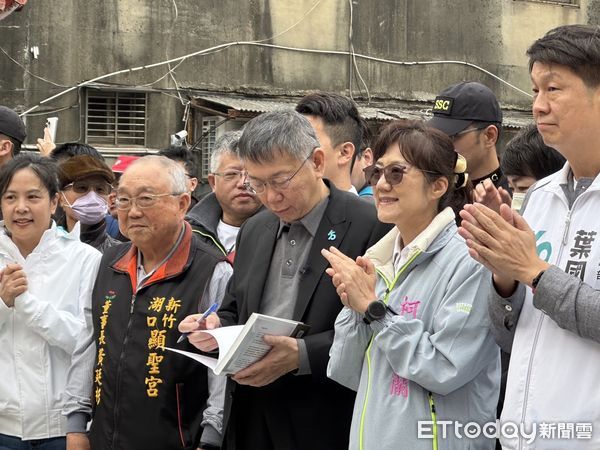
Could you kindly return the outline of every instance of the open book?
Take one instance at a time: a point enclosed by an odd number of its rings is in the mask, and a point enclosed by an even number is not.
[[[286,336],[300,338],[308,331],[309,326],[295,321],[253,313],[245,325],[223,327],[212,330],[200,331],[212,335],[218,343],[219,351],[219,359],[211,357],[168,347],[164,349],[185,355],[211,368],[215,374],[234,374],[245,368],[264,357],[272,347],[264,342],[263,336],[267,335]]]

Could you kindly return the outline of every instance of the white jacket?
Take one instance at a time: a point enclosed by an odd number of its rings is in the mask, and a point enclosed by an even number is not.
[[[551,292],[538,286],[535,302],[531,289],[527,288],[512,347],[502,421],[525,425],[526,429],[535,424],[538,438],[532,443],[527,443],[526,439],[502,438],[503,448],[523,450],[534,449],[600,449],[600,344],[559,326],[555,320],[536,307],[544,300],[554,305],[564,300],[565,294],[556,289]],[[542,258],[568,273],[573,273],[585,266],[583,281],[594,289],[600,289],[600,176],[576,199],[570,209],[561,184],[565,184],[570,169],[568,163],[561,171],[538,182],[531,194],[523,215],[536,234],[538,254]],[[585,424],[592,424],[593,434]],[[584,439],[587,433],[592,439]],[[550,278],[545,284],[553,283]]]
[[[79,240],[79,223],[70,234],[54,224],[43,235],[37,247],[24,259],[0,222],[0,269],[11,263],[17,263],[23,266],[27,277],[28,290],[16,298],[14,307],[10,308],[0,300],[0,433],[27,439],[41,439],[65,435],[66,418],[62,416],[62,397],[73,352],[77,341],[85,330],[84,306],[90,307],[92,290],[101,257],[100,252]]]

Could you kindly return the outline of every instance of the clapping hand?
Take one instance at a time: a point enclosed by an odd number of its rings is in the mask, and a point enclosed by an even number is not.
[[[14,263],[12,264],[7,264],[5,268],[0,271],[0,297],[8,307],[13,307],[15,302],[16,297],[27,291],[27,279],[24,270],[19,264]]]
[[[366,311],[368,305],[378,298],[375,293],[376,275],[373,263],[367,258],[361,256],[357,257],[356,261],[350,258],[334,247],[330,247],[328,251],[325,249],[321,250],[322,255],[327,259],[331,266],[330,268],[326,269],[326,273],[331,276],[332,281],[341,300],[344,305],[362,314]]]

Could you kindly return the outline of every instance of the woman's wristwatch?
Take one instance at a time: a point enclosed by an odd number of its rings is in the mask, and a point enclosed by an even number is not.
[[[381,300],[375,300],[369,304],[364,314],[363,320],[367,325],[374,321],[383,319],[388,309],[386,304]]]

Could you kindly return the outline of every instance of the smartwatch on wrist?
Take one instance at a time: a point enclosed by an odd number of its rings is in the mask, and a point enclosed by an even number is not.
[[[368,324],[376,320],[380,320],[384,318],[387,310],[387,305],[383,301],[379,300],[375,300],[369,304],[365,312],[364,316],[363,321]]]

